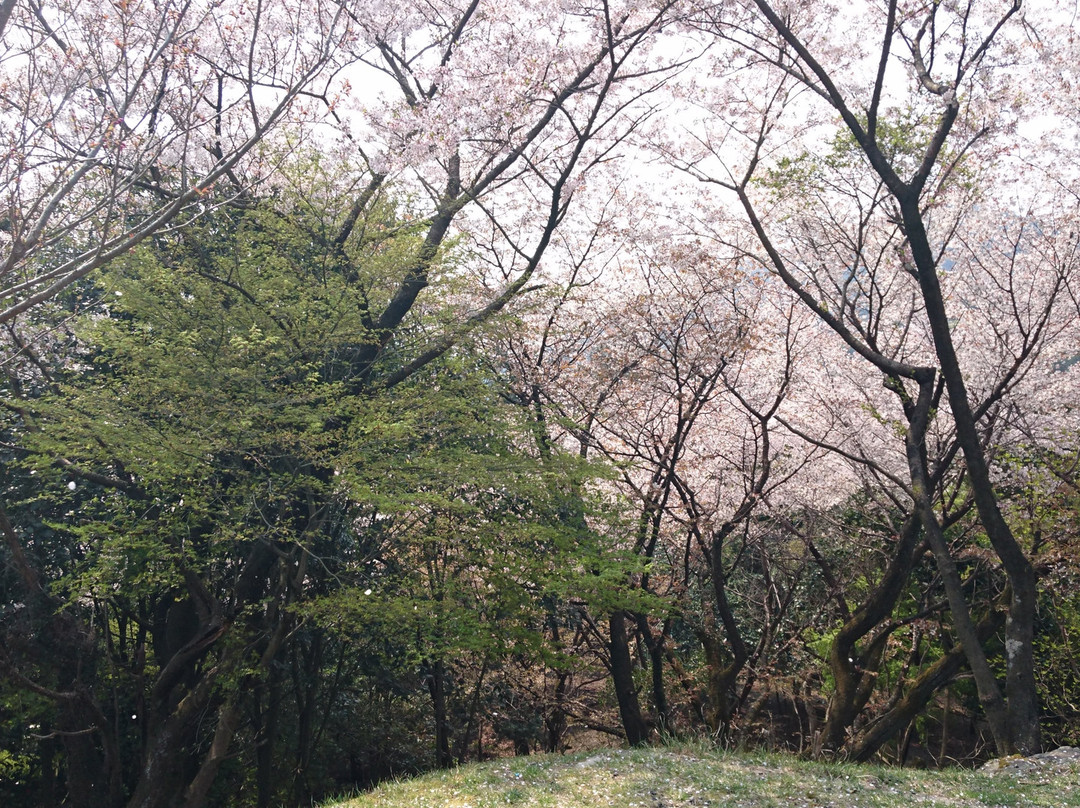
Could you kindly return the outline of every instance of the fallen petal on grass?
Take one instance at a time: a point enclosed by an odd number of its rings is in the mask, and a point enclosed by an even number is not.
[[[851,764],[817,764],[777,755],[736,755],[693,746],[596,751],[577,755],[520,757],[464,766],[456,770],[383,785],[372,792],[344,801],[327,803],[323,808],[465,808],[493,808],[510,805],[526,808],[598,808],[605,805],[651,808],[909,808],[914,804],[952,808],[1080,808],[1080,766],[1073,766],[1039,778],[993,776],[983,772],[956,769],[941,771],[901,769]]]

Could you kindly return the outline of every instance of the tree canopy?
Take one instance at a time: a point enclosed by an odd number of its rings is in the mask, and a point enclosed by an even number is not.
[[[1078,334],[1075,30],[1062,10],[1010,2],[825,5],[754,2],[318,4],[301,12],[271,3],[0,3],[0,112],[7,127],[0,234],[0,794],[8,805],[302,806],[327,794],[462,760],[695,733],[831,758],[944,764],[1080,741],[1076,717]]]

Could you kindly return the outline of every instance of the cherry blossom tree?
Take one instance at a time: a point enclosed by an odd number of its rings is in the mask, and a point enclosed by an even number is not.
[[[324,370],[344,402],[392,392],[529,287],[581,188],[601,168],[618,159],[626,136],[653,112],[648,99],[671,69],[649,53],[650,41],[670,11],[670,4],[580,6],[539,2],[509,9],[479,3],[335,5],[291,13],[275,4],[264,18],[245,6],[207,8],[202,17],[150,16],[149,5],[121,4],[114,13],[89,4],[77,6],[67,27],[50,24],[47,13],[11,17],[4,36],[28,36],[24,59],[32,66],[40,54],[64,55],[26,76],[42,82],[58,64],[73,91],[102,99],[100,107],[73,105],[65,119],[67,96],[29,93],[9,113],[64,160],[11,169],[12,209],[39,211],[12,219],[10,317],[22,314],[144,239],[158,256],[196,251],[199,278],[242,300],[286,344],[302,344],[295,321],[280,316],[277,299],[215,263],[215,248],[199,251],[198,239],[224,237],[249,216],[280,236],[271,248],[258,239],[232,256],[238,261],[291,259],[298,264],[296,281],[311,281],[313,266],[333,268],[356,297],[354,340],[337,346]],[[243,724],[239,682],[258,682],[290,648],[293,604],[309,593],[312,541],[333,525],[325,517],[342,507],[335,462],[289,456],[318,479],[280,512],[297,515],[286,533],[239,543],[227,568],[244,582],[221,587],[213,569],[189,569],[177,579],[177,591],[155,593],[163,609],[191,618],[187,642],[165,647],[150,693],[151,709],[129,805],[205,804]],[[112,461],[64,456],[56,462],[136,503],[144,500],[150,457],[129,457],[119,475],[95,467]],[[71,613],[50,618],[47,598],[41,616],[81,640],[57,653],[93,653],[94,630]],[[69,731],[92,747],[108,731],[90,694]],[[111,747],[96,753],[110,801],[123,795],[119,759]],[[44,102],[65,127],[35,127],[34,102]],[[70,40],[103,61],[97,73],[86,73]],[[23,545],[18,525],[4,522],[4,536],[14,559]],[[199,236],[173,226],[200,217],[210,229]],[[82,689],[34,691],[61,702]],[[42,579],[24,555],[27,587]],[[241,639],[260,622],[266,642]],[[36,195],[21,209],[20,189],[33,185]],[[372,265],[371,244],[386,253]],[[349,83],[371,82],[363,96]],[[141,525],[153,530],[155,507]],[[256,463],[243,473],[270,473]]]
[[[740,72],[739,86],[711,78],[687,93],[709,122],[694,131],[684,151],[661,144],[682,168],[705,183],[731,192],[752,233],[717,238],[772,272],[854,352],[876,369],[903,415],[905,479],[881,465],[876,471],[904,488],[945,580],[955,628],[975,677],[999,750],[1037,751],[1040,743],[1032,645],[1036,603],[1036,576],[1031,562],[1002,513],[991,470],[995,414],[1002,399],[1030,375],[1051,370],[1037,359],[1062,331],[1057,316],[1072,279],[1071,249],[1052,249],[1062,259],[1046,266],[1038,261],[1048,250],[1029,243],[1024,235],[1058,242],[1064,221],[1024,204],[996,209],[990,201],[1016,165],[1019,81],[1048,57],[1037,49],[1016,3],[955,7],[895,2],[855,9],[844,17],[842,39],[831,18],[811,6],[782,8],[764,1],[702,8],[695,26],[718,42],[715,76],[723,70]],[[951,462],[962,458],[965,489],[1009,582],[1006,684],[1001,690],[987,662],[942,530],[946,514],[935,510],[934,493]],[[967,329],[981,305],[979,272],[993,274],[996,293],[987,302],[986,329]],[[955,443],[932,463],[929,443],[940,428]]]
[[[660,209],[633,196],[608,232],[611,251],[601,250],[593,239],[577,255],[569,278],[550,304],[524,316],[532,328],[504,336],[504,346],[489,352],[506,360],[517,386],[513,398],[533,410],[541,440],[574,446],[583,456],[603,458],[620,470],[619,490],[628,504],[624,536],[613,530],[608,540],[650,565],[630,575],[631,585],[672,604],[663,612],[614,609],[603,642],[627,738],[634,744],[646,740],[651,722],[671,729],[678,719],[664,680],[669,664],[693,703],[690,720],[707,719],[713,731],[727,732],[772,656],[789,638],[778,638],[811,555],[786,563],[768,542],[761,508],[778,513],[789,505],[787,493],[808,470],[806,444],[779,426],[777,410],[786,402],[802,350],[799,335],[810,319],[759,281],[740,273],[737,262],[721,263],[699,239],[675,239],[661,222],[646,220]],[[699,637],[710,685],[703,696],[689,682],[670,633],[677,624]],[[646,718],[633,685],[632,638],[649,653],[638,662],[650,668],[653,718]],[[742,589],[749,557],[764,571],[750,589]],[[792,579],[771,580],[770,570]]]
[[[1,117],[5,131],[0,176],[3,234],[0,238],[0,322],[12,328],[17,318],[131,248],[150,235],[197,216],[209,206],[244,197],[269,175],[281,153],[259,148],[286,120],[296,128],[320,114],[333,73],[342,66],[341,44],[354,34],[341,4],[316,2],[302,9],[240,0],[226,3],[4,3],[3,44]]]

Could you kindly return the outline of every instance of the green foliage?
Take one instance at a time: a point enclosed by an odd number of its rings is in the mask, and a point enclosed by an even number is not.
[[[826,204],[830,199],[835,203],[835,194],[853,197],[863,193],[872,193],[881,181],[870,167],[859,143],[847,127],[840,127],[839,131],[828,141],[824,149],[782,158],[756,181],[774,197],[818,198]],[[874,138],[878,149],[901,178],[908,178],[918,171],[939,122],[939,110],[906,108],[892,111],[878,120]],[[946,145],[936,165],[947,168],[950,185],[959,186],[968,194],[975,190],[978,167]]]
[[[194,230],[137,251],[105,273],[99,282],[106,291],[99,315],[81,321],[86,364],[64,382],[61,394],[35,402],[38,430],[26,437],[34,470],[55,487],[70,476],[54,467],[56,455],[122,482],[121,491],[48,491],[59,512],[79,514],[63,523],[85,546],[97,548],[92,571],[72,582],[73,594],[118,583],[142,593],[175,583],[179,564],[205,567],[217,552],[255,539],[296,540],[304,520],[290,508],[295,496],[336,496],[330,468],[339,462],[348,418],[366,415],[343,406],[345,386],[369,368],[349,367],[349,357],[374,339],[364,321],[365,287],[351,276],[356,264],[373,273],[383,261],[397,259],[413,240],[407,234],[361,244],[331,272],[324,250],[303,227],[268,210],[259,209],[235,218],[220,214]]]
[[[27,404],[23,426],[13,425],[23,451],[15,467],[25,482],[13,512],[41,514],[39,535],[71,549],[52,573],[51,590],[69,609],[102,622],[95,689],[124,718],[119,745],[140,761],[140,727],[170,705],[129,706],[160,697],[150,688],[205,617],[207,597],[219,604],[227,629],[188,673],[171,705],[204,677],[214,710],[236,701],[247,717],[233,746],[250,754],[277,714],[290,721],[273,754],[303,758],[319,740],[342,756],[368,760],[371,778],[430,765],[430,745],[407,763],[399,726],[380,733],[325,732],[342,704],[392,704],[417,718],[405,734],[415,746],[430,708],[426,689],[433,674],[445,680],[447,717],[465,745],[488,686],[512,667],[562,659],[547,641],[554,605],[574,596],[615,604],[627,578],[623,558],[600,549],[584,491],[599,469],[555,452],[540,457],[523,413],[500,399],[499,382],[465,346],[390,388],[382,383],[399,363],[394,346],[422,335],[447,315],[432,304],[418,308],[393,335],[377,331],[374,316],[422,247],[412,227],[382,203],[341,243],[338,220],[320,215],[316,179],[307,195],[239,212],[217,211],[196,226],[137,249],[97,277],[100,305],[74,322],[81,349],[53,388]],[[301,800],[350,775],[308,764],[294,777],[278,770],[268,775],[274,790]],[[221,770],[222,795],[250,789],[254,763],[230,762]],[[200,722],[186,751],[195,760],[212,739],[213,723]]]

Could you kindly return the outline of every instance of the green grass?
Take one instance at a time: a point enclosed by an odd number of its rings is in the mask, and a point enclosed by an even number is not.
[[[964,770],[922,771],[844,764],[814,764],[788,757],[758,754],[736,755],[701,748],[674,746],[634,750],[607,750],[567,756],[540,756],[505,759],[387,784],[367,794],[324,806],[338,808],[493,808],[510,805],[525,808],[637,808],[913,808],[920,805],[983,808],[1043,806],[1080,806],[1080,773],[1075,768],[1064,773],[1039,772],[1020,776],[1009,774],[992,775]]]

